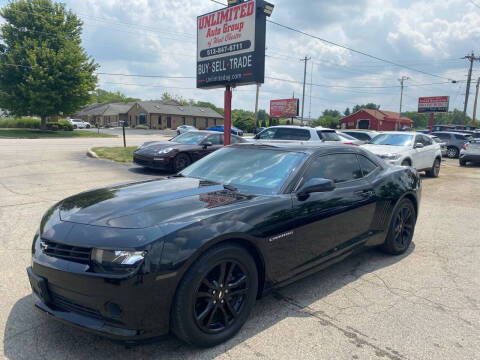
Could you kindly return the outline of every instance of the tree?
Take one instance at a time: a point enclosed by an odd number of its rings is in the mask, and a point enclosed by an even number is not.
[[[352,113],[354,113],[358,111],[363,108],[368,109],[379,110],[381,106],[373,103],[367,103],[369,104],[359,105],[355,105],[352,110]]]
[[[330,116],[335,118],[339,118],[341,117],[341,113],[337,110],[331,110],[327,109],[323,111],[322,116]]]
[[[178,103],[180,105],[185,105],[183,106],[189,105],[189,102],[182,97],[181,96],[169,94],[168,92],[164,92],[162,95],[161,100],[164,101],[174,101]]]
[[[235,127],[239,128],[244,131],[250,133],[254,131],[256,125],[254,119],[254,112],[236,109],[232,111],[232,123]]]
[[[74,14],[66,9],[65,4],[55,3],[50,0],[17,0],[7,4],[0,12],[5,21],[1,28],[0,37],[0,107],[7,109],[16,115],[37,115],[41,117],[41,128],[45,130],[47,117],[75,112],[89,101],[91,91],[95,89],[97,78],[93,72],[99,67],[87,54],[81,45],[82,21]]]
[[[344,112],[344,116],[349,116],[351,113],[349,108],[347,107]]]
[[[109,92],[109,91],[98,88],[91,93],[89,102],[92,103],[104,103],[112,101],[123,102],[135,102],[140,100],[140,99],[128,97],[119,91],[115,92]]]

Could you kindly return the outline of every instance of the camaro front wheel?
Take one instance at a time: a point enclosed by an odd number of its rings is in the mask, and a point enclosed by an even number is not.
[[[177,337],[189,343],[202,347],[214,346],[227,340],[236,334],[246,321],[255,303],[258,287],[258,274],[255,262],[246,249],[234,244],[223,244],[210,249],[197,260],[186,273],[177,290],[172,309],[172,330]]]

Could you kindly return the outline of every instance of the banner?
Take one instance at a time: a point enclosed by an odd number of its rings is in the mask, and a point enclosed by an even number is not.
[[[280,118],[285,117],[294,117],[299,115],[299,101],[298,97],[293,99],[289,99],[271,100],[270,103],[270,117],[278,117]]]
[[[426,113],[439,112],[448,112],[449,104],[449,96],[439,96],[435,97],[423,97],[419,98],[418,111],[419,113],[423,113],[428,112]]]

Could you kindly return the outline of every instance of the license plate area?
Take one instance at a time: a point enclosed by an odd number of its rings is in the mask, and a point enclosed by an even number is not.
[[[48,304],[51,300],[48,289],[47,281],[46,279],[36,275],[33,272],[33,270],[31,267],[27,268],[27,272],[29,280],[32,290],[40,299],[40,300],[46,304]]]

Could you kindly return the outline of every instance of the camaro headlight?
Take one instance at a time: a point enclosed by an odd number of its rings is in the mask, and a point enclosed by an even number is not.
[[[400,154],[390,153],[388,154],[384,154],[379,156],[383,159],[392,160],[398,160],[401,156]]]
[[[157,152],[159,153],[156,154],[167,154],[173,151],[174,149],[172,147],[168,147],[166,148],[165,148]]]
[[[136,269],[144,259],[147,251],[136,251],[114,250],[93,249],[91,255],[91,259],[94,271],[97,272],[113,274],[126,274]]]

